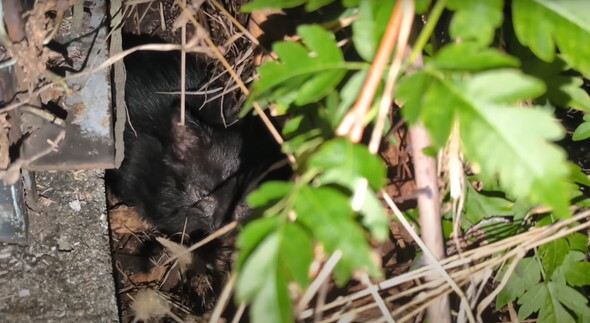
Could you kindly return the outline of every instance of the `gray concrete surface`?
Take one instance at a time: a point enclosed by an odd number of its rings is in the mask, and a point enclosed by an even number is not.
[[[44,172],[36,174],[37,188],[40,195],[35,211],[29,209],[30,232],[28,246],[23,246],[0,244],[0,322],[118,322],[118,317],[109,245],[109,237],[105,201],[103,171],[81,171],[79,172]]]

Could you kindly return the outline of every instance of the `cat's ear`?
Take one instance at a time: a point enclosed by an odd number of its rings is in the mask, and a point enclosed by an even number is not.
[[[185,161],[190,158],[195,156],[198,152],[206,147],[210,141],[210,129],[199,121],[187,114],[184,125],[180,123],[180,118],[176,116],[172,118],[171,133],[172,141],[172,145],[171,147],[173,155],[180,161]]]

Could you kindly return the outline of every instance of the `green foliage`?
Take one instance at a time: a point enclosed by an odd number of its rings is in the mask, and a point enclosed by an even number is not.
[[[477,43],[470,42],[465,43],[451,44],[442,48],[430,62],[429,65],[435,68],[442,70],[458,72],[474,72],[503,67],[518,67],[520,61],[493,48],[481,49]],[[461,57],[464,59],[458,60],[456,57]]]
[[[273,44],[273,50],[279,58],[280,62],[269,61],[258,69],[261,78],[254,84],[251,96],[246,105],[248,107],[255,99],[262,102],[275,101],[281,108],[286,109],[292,103],[300,106],[318,101],[323,98],[337,86],[345,75],[345,65],[343,55],[337,45],[333,35],[318,26],[300,26],[297,31],[307,48],[300,44],[293,42],[281,42]]]
[[[541,271],[537,260],[531,257],[527,257],[520,260],[516,266],[507,283],[498,295],[496,305],[496,309],[501,309],[509,302],[511,302],[522,296],[529,289],[538,284],[541,279]],[[503,278],[508,267],[506,266],[502,272],[500,277]]]
[[[464,152],[469,159],[480,166],[485,179],[491,180],[494,176],[498,176],[504,189],[518,198],[529,197],[534,203],[544,203],[553,207],[558,216],[567,216],[569,199],[564,181],[569,172],[564,153],[546,142],[559,139],[563,136],[563,131],[548,112],[538,109],[529,109],[509,107],[507,103],[539,95],[545,90],[542,83],[515,70],[496,70],[477,73],[467,80],[444,76],[443,72],[432,69],[425,69],[404,80],[398,91],[398,98],[404,102],[404,116],[411,122],[422,121],[430,131],[434,143],[441,147],[447,142],[454,120],[459,119]],[[537,147],[525,152],[522,147]],[[441,105],[448,109],[440,109]],[[495,84],[494,88],[487,85]]]
[[[571,67],[575,68],[585,76],[590,78],[590,61],[586,58],[590,57],[590,26],[587,22],[587,14],[590,10],[590,2],[586,1],[533,0],[516,0],[512,2],[513,22],[516,36],[523,45],[528,46],[535,55],[546,62],[554,61],[556,54],[556,45],[562,54],[563,58]]]
[[[346,283],[355,270],[364,270],[376,277],[381,275],[371,256],[371,249],[366,239],[366,229],[378,240],[383,240],[387,237],[388,221],[382,206],[376,197],[374,189],[379,189],[384,185],[385,171],[382,160],[368,152],[366,147],[341,139],[325,141],[309,158],[303,178],[311,180],[314,176],[318,185],[311,186],[307,180],[298,183],[266,182],[248,198],[250,205],[264,210],[262,217],[251,222],[243,230],[237,244],[240,251],[237,261],[239,273],[236,298],[241,301],[252,302],[252,314],[255,321],[267,321],[278,322],[291,321],[291,300],[286,286],[290,282],[295,282],[301,291],[309,285],[308,273],[313,257],[314,244],[320,244],[328,255],[338,250],[342,252],[342,257],[334,270],[334,278],[339,285]],[[362,178],[366,178],[369,185],[364,203],[360,210],[362,219],[360,224],[352,207],[353,192]]]
[[[299,6],[305,4],[305,9],[308,11],[314,11],[335,1],[336,0],[257,0],[243,6],[241,11],[247,12],[251,12],[255,10],[261,9],[274,8],[291,8]],[[349,1],[344,1],[345,4],[352,5]]]
[[[338,264],[334,272],[336,282],[341,285],[348,281],[354,269],[366,269],[374,276],[379,275],[378,269],[370,258],[370,249],[365,240],[364,232],[354,219],[350,203],[346,196],[335,189],[327,187],[317,188],[306,186],[300,192],[300,203],[296,204],[295,209],[299,220],[306,225],[329,253],[339,250],[343,252],[343,258]],[[341,234],[346,231],[346,235]]]
[[[492,41],[494,37],[494,32],[501,24],[503,20],[503,16],[502,12],[503,6],[503,0],[489,0],[485,1],[475,0],[449,0],[447,6],[451,10],[455,11],[450,27],[450,33],[453,38],[457,38],[463,41],[473,40],[481,47],[489,45]],[[478,28],[473,28],[473,26],[478,26]]]
[[[364,146],[354,145],[349,141],[341,139],[337,139],[326,143],[309,159],[309,167],[320,170],[322,173],[318,178],[319,183],[325,185],[336,184],[346,188],[352,192],[356,189],[359,182],[362,178],[366,178],[371,188],[378,189],[383,186],[385,179],[385,169],[382,161],[376,156],[369,153]],[[374,237],[381,241],[387,239],[388,227],[388,219],[373,190],[369,189],[366,194],[364,203],[360,210],[363,215],[363,223],[370,231]]]
[[[462,219],[463,220],[462,227],[465,230],[474,225],[487,218],[506,216],[513,216],[514,214],[513,208],[514,202],[507,199],[499,192],[478,192],[470,185],[466,185],[464,213]]]
[[[557,106],[564,107],[571,107],[580,110],[590,112],[590,98],[586,92],[581,88],[584,80],[580,77],[567,72],[569,68],[565,62],[559,57],[550,63],[545,62],[531,55],[527,55],[521,58],[522,64],[522,69],[526,74],[537,77],[545,83],[547,90],[544,94],[536,99],[541,105],[548,101]]]
[[[540,322],[553,322],[557,323],[564,322],[575,322],[574,318],[570,315],[566,308],[582,315],[588,315],[590,309],[586,304],[588,300],[584,296],[574,289],[566,285],[553,282],[547,283],[540,283],[533,286],[519,298],[518,304],[521,306],[518,312],[518,317],[521,321],[530,316],[533,312],[538,312],[538,318]]]
[[[497,298],[496,309],[500,309],[508,303],[516,300],[520,307],[518,313],[519,320],[524,320],[537,311],[539,322],[574,322],[590,314],[590,309],[587,296],[582,293],[582,289],[575,288],[590,285],[590,263],[586,262],[584,253],[575,249],[580,247],[579,242],[575,246],[575,241],[582,239],[583,248],[587,250],[586,243],[587,237],[580,234],[574,234],[543,246],[543,251],[534,256],[521,259],[509,279],[506,285],[499,294]],[[504,268],[500,276],[504,276],[507,268]]]
[[[354,44],[357,51],[362,58],[367,61],[372,61],[374,57],[382,37],[388,24],[389,18],[395,3],[394,1],[362,1],[359,5],[359,19],[354,22],[352,26]]]
[[[565,152],[555,144],[567,134],[555,119],[553,107],[590,111],[590,98],[584,87],[584,77],[590,77],[590,24],[584,14],[590,11],[590,2],[549,0],[449,0],[445,2],[416,0],[416,14],[425,15],[423,21],[436,25],[433,32],[416,22],[416,30],[425,34],[427,43],[411,43],[411,47],[426,54],[424,66],[403,65],[394,99],[403,106],[402,115],[410,126],[419,122],[427,128],[433,143],[427,150],[434,156],[446,145],[454,125],[458,124],[462,151],[467,162],[476,173],[466,184],[460,228],[463,233],[475,228],[484,232],[487,242],[502,239],[526,230],[532,225],[543,226],[569,216],[571,204],[590,206],[579,186],[590,184],[590,179],[579,167],[567,162]],[[286,140],[282,149],[295,157],[292,181],[264,183],[247,199],[259,217],[244,225],[238,241],[236,300],[251,304],[252,322],[293,322],[293,295],[303,292],[310,284],[309,270],[313,259],[325,259],[338,250],[343,254],[332,273],[337,285],[346,284],[355,271],[364,271],[377,278],[381,275],[368,240],[383,241],[389,237],[389,219],[376,193],[387,183],[385,164],[362,145],[335,137],[334,133],[343,118],[357,100],[388,24],[395,1],[373,0],[341,0],[353,24],[335,33],[321,27],[335,24],[301,25],[296,28],[298,40],[276,42],[272,48],[278,59],[260,67],[244,112],[255,102],[265,105],[273,103],[288,119],[282,130]],[[587,297],[590,274],[586,234],[571,234],[536,248],[535,253],[520,260],[507,284],[497,297],[496,307],[499,311],[509,302],[517,304],[519,319],[537,318],[539,322],[581,321],[590,319]],[[255,0],[243,9],[304,7],[308,11],[330,11],[332,0]],[[573,135],[574,140],[590,139],[590,119],[586,116]],[[384,88],[383,79],[364,124],[372,125]],[[447,8],[449,20],[436,23],[440,16],[429,14],[429,8]],[[531,216],[531,210],[538,205],[549,206],[550,213]],[[447,238],[453,228],[448,214],[443,221],[443,229]],[[418,210],[408,210],[407,215],[417,225]],[[471,181],[482,183],[482,189],[475,189]],[[384,132],[392,130],[389,123]]]
[[[425,14],[428,9],[431,3],[431,0],[416,0],[415,3],[415,10],[417,14]]]
[[[573,140],[576,141],[584,140],[590,138],[590,115],[585,115],[584,118],[584,123],[580,124],[576,129],[572,137]]]

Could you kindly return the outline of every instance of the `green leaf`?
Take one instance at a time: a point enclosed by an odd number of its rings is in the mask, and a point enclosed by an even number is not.
[[[475,74],[472,79],[467,82],[467,90],[471,97],[487,102],[500,103],[513,103],[519,100],[536,97],[545,93],[545,86],[542,81],[524,74],[518,70],[508,69],[503,70],[496,70]],[[495,84],[491,88],[490,84]]]
[[[526,230],[524,227],[503,217],[494,217],[480,223],[481,232],[483,231],[488,242],[493,242],[501,240],[515,235]]]
[[[530,202],[523,198],[521,198],[516,200],[514,205],[513,207],[514,215],[512,220],[516,223],[522,223],[525,219],[529,213],[530,210],[533,209],[534,205],[530,203]]]
[[[369,71],[365,70],[361,70],[352,75],[349,80],[345,84],[340,92],[340,104],[337,111],[332,111],[330,119],[331,119],[334,129],[335,129],[342,119],[347,112],[357,99],[367,75]]]
[[[585,258],[585,253],[578,251],[570,251],[562,264],[558,269],[558,273],[569,285],[579,287],[583,286],[590,285],[590,263],[584,262]]]
[[[447,239],[451,239],[452,234],[454,230],[454,225],[452,221],[448,220],[443,220],[442,222],[443,236]]]
[[[540,256],[542,260],[543,266],[549,278],[553,273],[563,262],[565,258],[569,251],[569,246],[565,238],[560,238],[539,247]]]
[[[484,1],[476,0],[449,0],[447,7],[452,10],[456,11],[452,19],[450,27],[450,33],[452,37],[463,41],[474,40],[482,47],[489,45],[494,38],[495,29],[499,27],[502,23],[503,17],[503,0],[488,0]]]
[[[536,77],[542,80],[546,84],[547,92],[535,100],[541,104],[545,104],[547,100],[556,106],[563,107],[569,107],[585,111],[590,111],[590,97],[586,91],[582,88],[584,82],[581,77],[568,73],[569,68],[563,59],[557,57],[553,62],[549,63],[543,61],[534,56],[527,50],[525,56],[522,60],[522,69],[525,73]]]
[[[520,260],[505,286],[497,296],[496,305],[496,309],[499,310],[503,308],[507,303],[515,300],[523,295],[527,289],[533,288],[541,279],[541,273],[537,260],[531,257],[527,257]],[[507,266],[505,266],[501,272],[500,279],[506,274]]]
[[[552,119],[551,113],[537,109],[514,108],[482,104],[472,101],[472,104],[459,106],[461,122],[461,137],[463,141],[465,154],[468,158],[481,166],[482,173],[487,179],[491,179],[498,173],[502,185],[508,192],[519,198],[526,197],[535,203],[542,203],[552,207],[557,215],[561,217],[569,217],[569,197],[565,180],[568,175],[569,169],[565,160],[565,154],[555,146],[546,142],[562,137],[563,129]]]
[[[383,205],[372,190],[368,189],[362,206],[360,211],[363,216],[362,221],[363,225],[370,230],[372,236],[376,238],[377,240],[382,242],[386,240],[389,234],[389,219]]]
[[[587,114],[584,118],[585,121],[576,128],[572,137],[572,140],[577,141],[585,140],[586,139],[590,138],[590,120],[586,120],[586,119],[590,119]]]
[[[335,132],[341,121],[348,111],[348,108],[344,109],[342,107],[340,93],[336,92],[332,92],[326,97],[324,106],[318,109],[318,113],[321,119],[329,123],[330,129],[330,136]]]
[[[296,29],[306,47],[296,42],[278,42],[273,45],[273,50],[279,58],[280,62],[272,61],[266,63],[258,69],[260,77],[253,85],[253,90],[245,106],[249,106],[255,101],[273,101],[285,108],[293,103],[301,106],[318,101],[334,90],[346,73],[343,55],[335,40],[334,35],[315,25],[303,25]]]
[[[239,271],[236,295],[238,302],[252,302],[251,314],[253,321],[292,322],[291,302],[287,288],[287,283],[293,280],[303,288],[307,287],[309,281],[308,274],[310,265],[313,259],[313,245],[307,232],[297,223],[285,222],[280,228],[275,231],[279,223],[279,217],[257,219],[247,226],[238,239],[238,246],[240,250],[238,259]]]
[[[460,72],[473,72],[504,67],[518,67],[519,63],[518,59],[503,53],[496,49],[490,48],[481,49],[479,45],[472,42],[450,44],[442,48],[427,65],[432,66],[444,70]]]
[[[436,147],[441,147],[446,143],[456,114],[459,118],[461,136],[465,154],[468,160],[479,165],[484,179],[493,180],[499,175],[501,186],[516,198],[526,198],[535,203],[542,203],[552,207],[558,217],[569,217],[569,195],[565,179],[570,175],[564,152],[548,142],[563,138],[564,130],[554,119],[550,112],[539,109],[506,107],[496,103],[523,97],[539,91],[539,83],[513,72],[499,71],[476,74],[473,79],[462,82],[447,79],[433,71],[423,70],[406,79],[400,86],[397,97],[405,104],[402,113],[412,123],[421,120],[427,128]],[[510,86],[495,84],[484,93],[481,88],[482,79],[498,79],[511,78]]]
[[[578,70],[587,77],[590,77],[590,60],[586,59],[590,56],[590,26],[587,22],[587,14],[590,10],[590,2],[586,1],[527,0],[514,0],[512,4],[513,22],[515,33],[521,43],[529,47],[533,53],[543,60],[549,62],[555,59],[556,46],[558,47],[564,59],[569,65]]]
[[[239,236],[236,244],[239,250],[237,261],[238,269],[244,265],[244,261],[248,258],[252,251],[258,246],[260,242],[276,228],[278,221],[278,217],[272,217],[268,218],[260,218],[249,223],[243,228],[241,233]]]
[[[277,232],[272,232],[264,238],[252,252],[245,261],[239,273],[238,277],[236,295],[239,302],[251,301],[257,293],[264,289],[270,277],[274,277],[276,271],[277,253],[279,249],[279,238]]]
[[[349,7],[358,6],[360,2],[360,0],[342,0],[342,4],[346,7]]]
[[[263,207],[276,202],[281,199],[291,191],[293,187],[293,183],[287,182],[269,181],[261,185],[257,190],[253,192],[249,195],[247,200],[249,205],[253,207]]]
[[[284,126],[283,127],[282,132],[285,137],[291,137],[297,133],[300,128],[302,124],[304,119],[304,115],[303,114],[299,114],[299,115],[294,116],[288,120],[286,122]]]
[[[425,124],[436,147],[441,147],[445,145],[448,139],[455,116],[456,111],[455,107],[459,104],[457,96],[449,95],[449,90],[444,84],[439,77],[422,70],[409,77],[402,79],[400,86],[397,92],[397,98],[403,102],[402,115],[411,123],[415,123],[420,120]]]
[[[305,133],[294,138],[284,143],[282,149],[283,153],[291,153],[297,157],[298,159],[302,156],[306,155],[311,151],[315,150],[318,146],[322,144],[324,140],[322,137],[319,137],[319,131],[312,130],[311,132]]]
[[[520,321],[521,321],[527,318],[533,313],[539,311],[544,305],[548,297],[548,291],[544,283],[540,283],[531,287],[519,298],[518,303],[521,306],[518,311],[518,317]]]
[[[333,179],[338,179],[338,183],[350,183],[350,189],[354,190],[357,180],[362,177],[366,178],[373,189],[380,189],[385,182],[385,167],[383,161],[377,156],[370,153],[365,145],[354,144],[345,139],[340,138],[325,142],[315,154],[310,157],[309,162],[309,167],[316,168],[329,174],[323,177],[324,182]]]
[[[559,287],[567,287],[566,285],[556,284],[550,282],[547,284],[545,284],[548,292],[544,303],[539,312],[539,322],[553,322],[557,323],[566,322],[574,322],[574,320],[561,303],[558,294]]]
[[[310,1],[306,4],[305,9],[306,11],[310,12],[314,11],[331,3],[335,1],[336,0],[307,0]]]
[[[261,284],[259,292],[253,300],[250,315],[252,322],[293,322],[292,307],[287,288],[287,282],[281,271],[273,270],[263,277],[263,283]],[[276,264],[272,264],[274,265],[273,269],[276,269]]]
[[[378,47],[386,29],[395,1],[362,1],[359,5],[359,18],[353,22],[352,27],[353,32],[352,37],[356,50],[363,59],[368,62],[372,62]]]
[[[552,295],[564,305],[571,310],[579,315],[590,315],[590,308],[587,306],[588,298],[581,294],[576,290],[564,284],[550,283],[548,285]],[[559,322],[565,322],[563,321],[556,321]]]
[[[242,12],[251,12],[255,10],[277,8],[275,9],[286,8],[292,8],[301,5],[305,3],[310,0],[255,0],[255,1],[245,4],[241,9]]]
[[[586,186],[590,186],[590,178],[582,171],[581,167],[573,163],[569,163],[570,171],[571,175],[570,176],[572,182],[581,184]]]
[[[472,186],[468,184],[465,191],[465,204],[464,211],[465,219],[469,222],[464,224],[464,230],[473,225],[478,223],[484,219],[497,216],[509,216],[513,214],[512,209],[513,202],[510,201],[500,196],[495,196],[493,194],[486,194],[486,192],[477,192]]]
[[[353,219],[348,197],[337,190],[326,187],[313,188],[309,186],[303,186],[298,196],[295,207],[298,219],[312,232],[314,237],[323,245],[327,253],[332,253],[337,250],[341,250],[343,256],[334,271],[335,280],[340,287],[349,279],[353,270],[360,269],[367,270],[372,276],[379,276],[379,270],[370,257],[370,248],[360,225]]]
[[[571,234],[567,236],[566,237],[567,240],[571,250],[575,250],[585,252],[588,250],[588,237],[584,234],[576,232]]]
[[[397,99],[401,100],[404,108],[402,109],[403,117],[413,124],[420,120],[423,108],[427,107],[429,102],[426,97],[432,84],[437,80],[431,77],[428,73],[421,71],[409,76],[402,77],[400,80],[400,84],[396,94]]]
[[[317,62],[331,63],[344,61],[343,55],[334,38],[334,35],[317,26],[301,26],[296,29],[306,45],[313,51],[316,56],[312,58]],[[324,97],[334,89],[338,85],[345,75],[346,71],[342,69],[318,73],[311,78],[303,85],[298,94],[298,98],[295,101],[296,104],[301,106],[310,103],[315,102]]]
[[[518,312],[518,316],[519,320],[525,320],[533,313],[538,311],[538,322],[544,322],[558,323],[567,322],[575,322],[574,318],[570,315],[563,305],[576,312],[583,314],[588,313],[588,308],[586,305],[587,299],[575,290],[564,284],[550,282],[548,283],[540,283],[530,289],[519,299],[518,304],[522,305]]]
[[[431,3],[431,0],[416,0],[415,6],[415,10],[416,14],[425,14],[426,12],[429,8]]]
[[[309,283],[309,272],[311,263],[313,259],[313,245],[311,241],[311,238],[306,230],[296,223],[287,222],[282,229],[279,256],[280,263],[286,273],[288,273],[287,278],[293,280],[298,283],[301,288],[306,288]]]

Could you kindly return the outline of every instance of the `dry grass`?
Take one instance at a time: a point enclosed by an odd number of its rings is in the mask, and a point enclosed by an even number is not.
[[[431,303],[438,298],[451,293],[456,290],[451,285],[459,286],[464,290],[478,290],[478,293],[470,294],[468,301],[469,307],[463,307],[459,310],[464,313],[475,311],[475,317],[479,321],[484,310],[488,307],[505,284],[517,263],[528,251],[572,233],[588,229],[590,224],[587,220],[590,215],[590,211],[584,211],[567,220],[562,220],[550,226],[530,229],[530,231],[484,246],[439,261],[434,265],[425,266],[395,277],[389,278],[375,285],[381,293],[385,294],[390,290],[403,284],[423,280],[428,276],[437,275],[441,278],[422,284],[417,284],[413,287],[383,298],[385,302],[392,304],[406,297],[413,297],[411,301],[399,306],[390,313],[395,317],[400,317],[395,322],[405,322],[411,320]],[[315,309],[310,308],[298,314],[300,319],[309,319],[318,311],[333,314],[320,322],[334,322],[348,316],[358,317],[364,312],[379,306],[378,302],[373,301],[361,307],[347,308],[350,304],[366,298],[374,298],[371,287],[341,298]],[[499,267],[511,262],[503,281],[494,283],[496,288],[480,302],[476,304],[484,285],[489,283],[493,272]],[[403,217],[395,205],[389,199],[388,203],[400,221]],[[409,232],[413,232],[412,226],[404,225]],[[377,320],[377,322],[385,321],[385,317]]]

